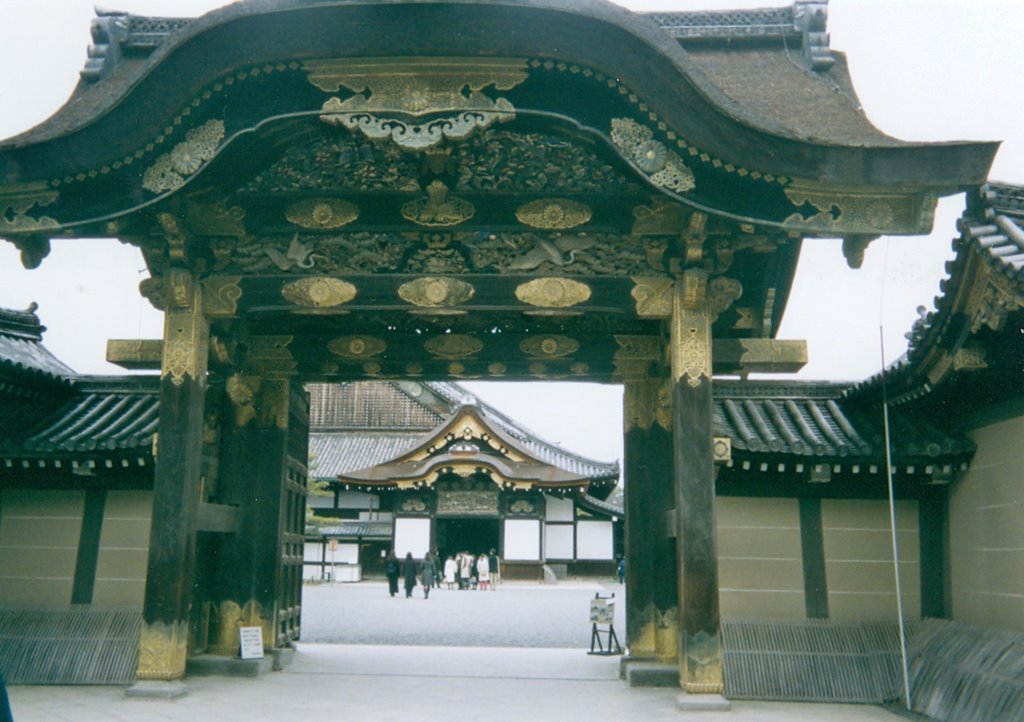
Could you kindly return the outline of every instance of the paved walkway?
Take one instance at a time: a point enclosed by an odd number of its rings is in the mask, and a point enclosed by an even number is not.
[[[562,722],[649,720],[748,722],[820,722],[828,719],[849,722],[897,722],[900,718],[879,708],[865,706],[751,702],[734,701],[730,712],[682,713],[677,708],[675,689],[631,689],[618,679],[618,657],[591,657],[578,649],[424,647],[300,644],[294,665],[256,679],[188,678],[188,695],[174,700],[127,699],[121,687],[13,687],[9,689],[15,722],[290,722],[336,722],[340,720],[397,720],[455,722],[466,720],[555,720]]]
[[[188,695],[174,700],[128,699],[122,687],[10,687],[15,722],[220,722],[378,720],[555,720],[559,722],[615,720],[706,720],[776,722],[839,720],[853,722],[896,721],[901,719],[881,709],[867,706],[749,702],[735,701],[729,713],[682,713],[676,707],[676,689],[632,689],[618,679],[619,657],[589,656],[589,601],[596,593],[617,595],[617,628],[623,635],[624,590],[612,581],[570,581],[548,586],[507,582],[497,592],[434,590],[427,601],[418,587],[412,599],[389,597],[384,582],[309,586],[304,587],[302,642],[290,668],[255,679],[191,677],[186,680]]]
[[[563,581],[556,585],[515,582],[501,584],[496,592],[432,589],[429,599],[424,600],[422,587],[415,588],[412,599],[406,599],[403,590],[395,598],[389,597],[385,583],[306,585],[303,591],[302,642],[324,643],[449,646],[590,648],[589,604],[595,593],[616,595],[616,629],[623,642],[625,629],[624,587],[613,582],[583,581]]]

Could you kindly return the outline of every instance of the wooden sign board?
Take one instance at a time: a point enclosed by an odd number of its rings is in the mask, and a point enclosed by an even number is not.
[[[262,627],[256,626],[252,627],[240,627],[241,659],[262,659],[264,656],[264,651]]]

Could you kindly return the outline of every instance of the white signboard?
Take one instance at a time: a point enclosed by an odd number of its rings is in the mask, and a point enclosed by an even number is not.
[[[252,627],[240,627],[241,659],[260,659],[264,657],[264,647],[263,642],[262,627],[256,626]]]
[[[609,625],[614,623],[614,601],[607,599],[599,598],[591,599],[590,608],[590,622],[597,624],[607,624]]]

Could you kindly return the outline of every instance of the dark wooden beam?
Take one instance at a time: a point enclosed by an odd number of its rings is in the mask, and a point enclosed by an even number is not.
[[[824,549],[821,504],[820,498],[799,498],[799,513],[806,616],[810,619],[829,619],[827,582]]]
[[[92,604],[93,598],[107,490],[103,489],[91,489],[86,492],[73,585],[71,604]]]
[[[197,516],[197,531],[203,532],[226,533],[237,533],[239,524],[238,515],[238,507],[229,505],[205,503],[200,503]]]

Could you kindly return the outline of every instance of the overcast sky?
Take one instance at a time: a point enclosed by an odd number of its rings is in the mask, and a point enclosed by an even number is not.
[[[1024,25],[1024,5],[1015,0],[833,0],[828,11],[832,48],[848,54],[854,84],[868,117],[886,133],[907,140],[1003,140],[990,178],[1024,184],[1024,99],[1019,80],[1024,77],[1024,52],[1018,37]],[[882,239],[872,244],[860,271],[847,269],[837,241],[807,241],[779,338],[808,339],[811,361],[798,378],[859,380],[880,370],[879,327],[884,327],[887,362],[902,354],[917,305],[933,306],[964,200],[960,196],[941,201],[932,236]],[[0,241],[0,307],[23,308],[35,300],[47,331],[46,345],[74,369],[84,373],[120,373],[103,361],[106,338],[160,337],[162,319],[136,292],[145,267],[137,250],[114,241],[64,241],[58,241],[40,269],[24,272],[12,245]],[[0,139],[14,135],[49,117],[68,97],[85,62],[94,0],[4,0],[9,21],[0,55]],[[598,460],[621,458],[621,388],[588,384],[471,384],[472,390],[547,438]],[[225,3],[214,0],[113,0],[102,5],[141,15],[196,16]],[[637,10],[689,10],[790,5],[770,0],[633,0],[618,3]]]

